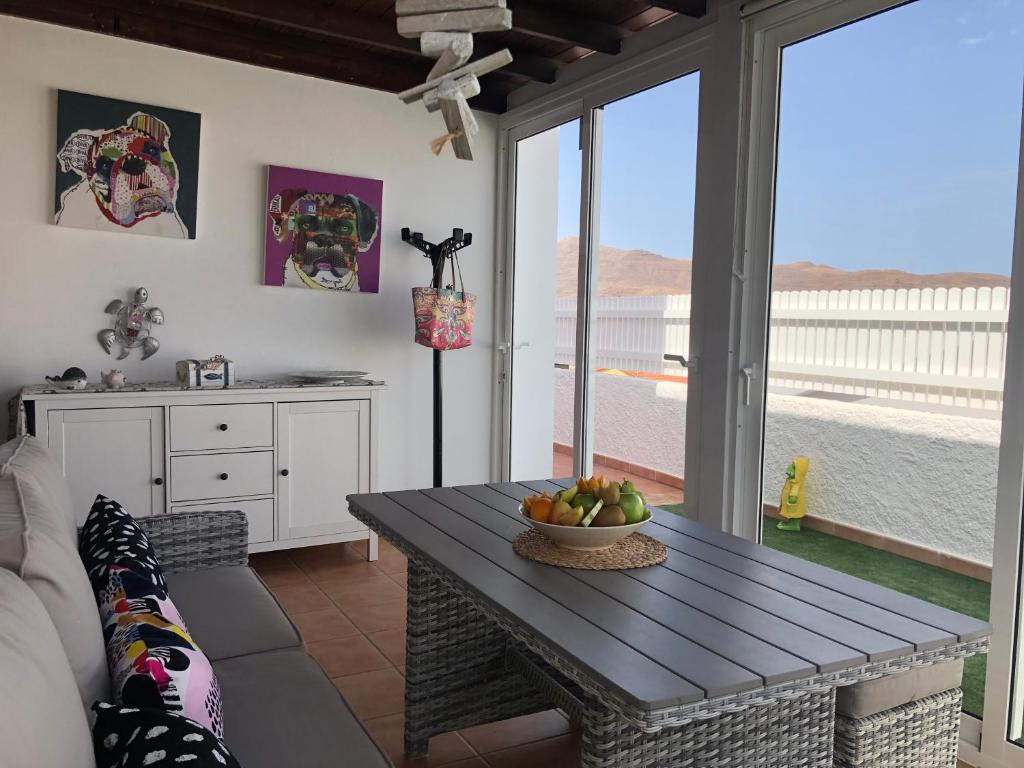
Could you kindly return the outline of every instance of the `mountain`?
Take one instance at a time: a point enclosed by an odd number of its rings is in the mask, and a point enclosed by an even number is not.
[[[773,277],[772,290],[814,290],[960,287],[1009,286],[1009,277],[990,273],[950,272],[923,275],[897,270],[878,269],[850,271],[811,262],[796,262],[775,267]],[[601,245],[598,256],[598,291],[600,296],[628,296],[691,293],[691,260],[670,258],[642,249],[622,249]],[[578,237],[566,237],[558,242],[556,256],[557,296],[562,297],[575,295],[577,288]]]

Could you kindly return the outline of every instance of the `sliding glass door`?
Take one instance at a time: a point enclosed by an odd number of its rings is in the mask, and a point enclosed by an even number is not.
[[[750,396],[737,405],[737,421],[755,425],[738,448],[746,470],[736,503],[758,519],[762,543],[980,618],[990,619],[990,605],[1018,604],[1019,593],[1004,602],[992,601],[993,584],[1019,561],[995,552],[997,532],[1008,527],[1001,495],[1016,472],[1016,534],[1019,545],[1020,463],[1005,458],[1020,439],[1020,428],[1006,429],[1005,409],[1020,408],[1022,379],[1011,363],[1024,338],[1020,313],[1011,312],[1011,282],[1022,279],[1015,258],[1024,69],[1024,2],[921,0],[900,4],[876,0],[822,1],[799,9],[776,7],[749,18],[752,91],[745,273],[750,275],[744,300],[741,373],[750,384]],[[981,747],[982,715],[1002,732],[1010,682],[1009,647],[995,663],[1005,672],[986,676],[986,656],[969,658],[964,671],[965,756]],[[989,757],[1002,753],[1003,734],[989,732],[985,734]],[[1024,705],[1014,703],[1010,737],[1019,738]]]
[[[507,408],[504,473],[512,480],[583,473],[633,479],[645,489],[650,500],[679,512],[683,504],[687,398],[690,355],[693,244],[700,75],[692,67],[688,73],[668,78],[654,72],[580,104],[578,119],[557,115],[510,132],[508,300],[503,361]],[[688,72],[682,61],[673,68]]]
[[[581,183],[580,120],[576,119],[535,132],[516,141],[513,155],[515,164],[513,209],[511,327],[504,355],[510,392],[508,452],[509,476],[515,480],[572,475],[575,438],[576,311],[579,247],[579,207]]]

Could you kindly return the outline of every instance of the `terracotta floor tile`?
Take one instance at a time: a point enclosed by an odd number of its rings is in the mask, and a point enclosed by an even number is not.
[[[395,573],[388,573],[387,575],[404,589],[408,590],[408,575],[406,571]]]
[[[307,574],[296,565],[290,564],[270,567],[262,567],[255,569],[260,578],[270,587],[292,585],[309,585],[311,581]]]
[[[319,586],[328,597],[344,610],[350,606],[371,603],[391,602],[405,598],[405,591],[386,575],[374,575],[364,577],[354,578],[343,576],[320,582]]]
[[[358,717],[363,720],[395,714],[401,714],[404,710],[405,679],[393,668],[390,668],[336,678],[333,681]]]
[[[293,565],[290,553],[295,550],[278,550],[274,551],[249,554],[249,565],[259,572],[264,569],[269,569]]]
[[[404,677],[406,673],[406,667],[405,665],[401,665],[396,667],[397,671]]]
[[[295,614],[291,618],[298,628],[303,639],[307,643],[344,637],[359,634],[359,630],[340,610],[332,606],[332,607],[315,611]]]
[[[570,733],[554,738],[483,755],[490,768],[536,768],[540,766],[563,767],[576,766],[580,765],[580,742],[578,737]]]
[[[404,629],[380,631],[367,635],[368,639],[396,666],[404,666],[406,662],[406,633]]]
[[[345,614],[358,629],[365,634],[394,629],[404,629],[406,625],[406,601],[403,599],[389,602],[351,605],[344,609]]]
[[[319,663],[329,677],[339,677],[388,668],[392,666],[388,660],[371,642],[361,635],[353,635],[349,637],[307,643],[308,651]]]
[[[308,585],[299,584],[274,586],[271,590],[287,613],[291,615],[334,607],[331,602],[323,592],[310,582]]]
[[[385,551],[380,553],[380,557],[376,564],[379,569],[384,572],[389,574],[406,572],[407,568],[407,558],[399,552],[395,551],[389,552]]]
[[[340,560],[336,561],[321,561],[303,563],[300,567],[314,582],[320,583],[349,578],[364,578],[382,575],[382,571],[373,563],[363,560],[352,561],[348,560]]]
[[[475,750],[482,754],[510,748],[570,733],[571,726],[568,720],[557,710],[550,710],[465,729],[459,732]]]
[[[397,768],[437,768],[475,756],[473,749],[456,733],[442,734],[430,739],[428,757],[424,759],[412,760],[406,758],[404,754],[404,719],[401,714],[397,714],[365,721],[366,726],[391,758]]]
[[[358,557],[366,559],[368,550],[368,540],[358,540],[356,541],[347,542],[343,545],[348,552]],[[380,545],[384,544],[383,540],[378,539],[379,543],[379,549],[383,548]]]
[[[446,763],[438,768],[489,768],[486,762],[482,758],[474,757],[450,763]]]

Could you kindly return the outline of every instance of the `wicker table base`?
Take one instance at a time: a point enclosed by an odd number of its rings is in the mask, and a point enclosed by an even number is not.
[[[833,688],[804,689],[787,696],[757,702],[675,726],[656,729],[641,728],[625,719],[599,696],[583,690],[511,637],[501,626],[458,595],[426,566],[410,559],[408,575],[405,752],[411,758],[427,756],[429,737],[458,729],[558,707],[582,727],[582,765],[591,768],[831,768],[835,696]]]
[[[449,575],[401,537],[353,504],[352,513],[404,552],[409,559],[405,737],[405,753],[411,758],[426,756],[430,736],[560,706],[582,729],[582,765],[588,768],[833,768],[836,687],[988,651],[987,637],[748,691],[657,710],[644,709],[626,701],[556,647],[524,629],[514,616]],[[891,762],[885,764],[910,768],[910,764]]]

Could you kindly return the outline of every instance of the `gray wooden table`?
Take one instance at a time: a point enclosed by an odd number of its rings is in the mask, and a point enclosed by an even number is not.
[[[584,571],[544,565],[518,557],[509,543],[527,526],[517,511],[522,496],[569,486],[569,479],[348,496],[351,513],[409,556],[409,597],[407,639],[406,750],[411,757],[425,755],[429,736],[559,705],[582,723],[584,766],[831,766],[835,687],[986,650],[989,624],[657,510],[643,532],[665,543],[670,555],[663,565],[622,571]]]

